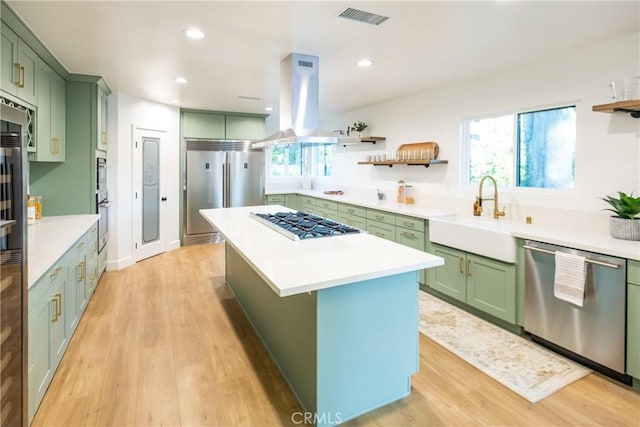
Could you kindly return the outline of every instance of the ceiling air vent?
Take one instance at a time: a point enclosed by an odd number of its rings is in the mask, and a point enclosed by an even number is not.
[[[390,18],[385,16],[384,16],[361,10],[349,7],[347,7],[337,16],[339,17],[355,21],[378,26]]]

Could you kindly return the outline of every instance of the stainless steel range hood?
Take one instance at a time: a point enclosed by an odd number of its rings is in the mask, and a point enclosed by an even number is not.
[[[298,143],[309,144],[345,144],[359,142],[358,138],[340,136],[334,133],[318,129],[319,125],[319,58],[315,56],[292,53],[281,61],[280,112],[280,130],[264,139],[253,144],[255,148]]]

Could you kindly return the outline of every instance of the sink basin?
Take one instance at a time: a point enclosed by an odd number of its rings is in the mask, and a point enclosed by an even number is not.
[[[511,263],[516,262],[516,240],[510,233],[520,226],[516,224],[501,220],[453,215],[433,218],[429,219],[429,231],[430,241],[477,254]]]

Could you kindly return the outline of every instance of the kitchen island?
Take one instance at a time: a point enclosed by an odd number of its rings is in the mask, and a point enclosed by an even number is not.
[[[226,281],[268,351],[303,408],[298,420],[319,425],[336,425],[406,396],[411,392],[411,376],[418,371],[418,270],[444,264],[441,258],[364,233],[293,241],[250,217],[250,213],[272,213],[290,210],[279,206],[256,206],[252,207],[201,210],[201,215],[225,237]]]

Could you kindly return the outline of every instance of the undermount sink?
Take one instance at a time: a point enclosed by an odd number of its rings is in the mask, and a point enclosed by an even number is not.
[[[456,215],[437,217],[429,219],[429,229],[430,241],[488,257],[511,263],[516,262],[516,239],[510,234],[514,229],[519,228],[518,224],[506,221]]]

